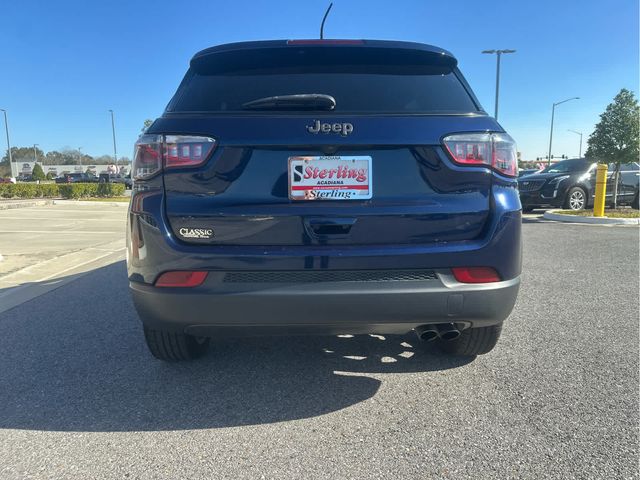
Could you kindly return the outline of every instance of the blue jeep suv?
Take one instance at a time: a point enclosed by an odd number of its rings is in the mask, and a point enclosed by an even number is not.
[[[212,47],[197,53],[166,110],[136,142],[132,173],[134,182],[127,227],[127,259],[130,288],[151,354],[162,360],[187,360],[203,355],[211,337],[280,334],[405,334],[413,329],[423,341],[434,340],[446,352],[459,355],[485,354],[494,347],[517,296],[521,266],[521,207],[518,195],[515,143],[496,121],[484,112],[449,52],[433,46],[407,42],[360,40],[292,40],[237,43]]]

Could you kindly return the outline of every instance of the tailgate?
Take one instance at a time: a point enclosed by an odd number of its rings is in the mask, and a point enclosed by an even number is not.
[[[351,125],[353,129],[349,136],[328,134],[310,135],[307,128],[316,125],[317,118],[309,116],[257,117],[187,116],[164,117],[156,122],[153,129],[177,134],[197,132],[218,139],[217,148],[207,163],[196,169],[171,170],[164,174],[166,216],[174,234],[185,243],[212,245],[358,245],[419,244],[471,240],[481,235],[490,214],[491,174],[487,168],[457,166],[450,161],[440,145],[440,136],[450,132],[494,130],[499,128],[492,119],[484,116],[428,116],[332,117],[326,120],[329,124]],[[356,166],[350,180],[329,189],[331,198],[313,199],[297,196],[294,183],[299,173],[309,173],[303,182],[308,190],[317,192],[345,179],[339,177],[350,164]],[[358,173],[363,180],[361,188],[364,194],[343,198],[339,192],[352,188]],[[308,163],[300,164],[299,158],[308,159]]]

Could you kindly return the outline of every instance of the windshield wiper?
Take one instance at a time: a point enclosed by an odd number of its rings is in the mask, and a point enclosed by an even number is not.
[[[265,97],[247,102],[242,105],[243,109],[256,110],[333,110],[336,105],[336,101],[334,97],[324,94],[317,94],[300,94],[276,96]]]

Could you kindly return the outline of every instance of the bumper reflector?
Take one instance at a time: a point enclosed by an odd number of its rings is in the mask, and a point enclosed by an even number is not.
[[[456,267],[451,269],[454,276],[457,281],[463,283],[485,283],[498,282],[501,280],[495,269],[488,267]]]
[[[207,276],[207,271],[170,271],[162,274],[157,280],[155,284],[156,287],[195,287],[201,285],[205,280]]]

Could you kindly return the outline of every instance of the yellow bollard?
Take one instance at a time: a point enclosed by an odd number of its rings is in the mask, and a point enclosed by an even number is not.
[[[604,215],[606,193],[607,173],[608,168],[606,164],[597,164],[596,185],[594,205],[594,217],[603,217]]]

